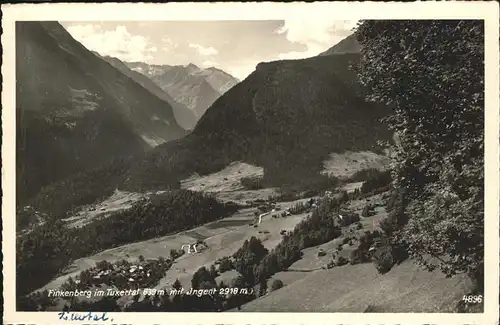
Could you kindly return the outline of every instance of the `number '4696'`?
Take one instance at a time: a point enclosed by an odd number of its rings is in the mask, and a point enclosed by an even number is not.
[[[462,300],[466,302],[467,303],[482,303],[483,299],[482,295],[464,295]]]

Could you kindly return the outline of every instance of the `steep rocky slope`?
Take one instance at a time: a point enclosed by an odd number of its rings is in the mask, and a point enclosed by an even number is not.
[[[239,82],[239,80],[222,70],[214,67],[212,67],[205,69],[200,69],[193,74],[198,74],[205,77],[205,78],[210,85],[222,95],[234,86]]]
[[[168,102],[171,106],[176,120],[180,126],[187,130],[189,129],[193,129],[197,122],[197,118],[194,112],[181,103],[176,101],[165,91],[161,88],[147,76],[136,71],[130,69],[127,65],[117,58],[107,56],[103,58],[117,69],[141,85],[153,94],[164,101]]]
[[[158,86],[166,92],[177,102],[189,108],[196,116],[198,120],[212,104],[219,97],[232,87],[238,83],[238,80],[225,72],[219,69],[214,68],[202,69],[192,63],[186,66],[150,65],[140,62],[130,62],[125,64],[131,69],[145,75],[155,82]]]

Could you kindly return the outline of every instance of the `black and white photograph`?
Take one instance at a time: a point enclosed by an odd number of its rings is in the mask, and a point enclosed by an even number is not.
[[[485,242],[485,228],[498,228],[498,217],[485,214],[488,199],[498,205],[498,192],[485,193],[486,125],[489,121],[498,129],[498,116],[485,107],[485,19],[374,19],[360,14],[358,18],[284,14],[276,19],[134,19],[92,20],[74,15],[59,18],[15,21],[15,107],[3,106],[15,115],[14,135],[15,143],[15,186],[12,216],[11,237],[15,232],[15,278],[10,279],[16,312],[56,312],[55,321],[106,321],[109,313],[425,313],[481,314],[485,312],[486,251],[499,242]],[[492,269],[487,278],[498,277],[497,270]]]

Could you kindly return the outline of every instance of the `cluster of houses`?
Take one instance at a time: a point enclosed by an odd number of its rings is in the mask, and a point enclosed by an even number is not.
[[[276,218],[280,217],[284,218],[288,216],[291,216],[292,214],[290,210],[291,209],[286,209],[282,211],[281,212],[281,208],[278,206],[277,206],[271,210],[272,218]]]
[[[79,277],[81,279],[75,280],[76,284],[82,283],[86,286],[97,286],[104,285],[124,287],[134,287],[138,285],[151,285],[157,281],[159,276],[165,272],[172,265],[166,260],[164,264],[156,260],[148,260],[133,264],[124,261],[113,264],[108,263],[82,272]]]
[[[146,266],[131,264],[133,265],[120,265],[114,264],[111,269],[99,270],[99,272],[92,277],[94,284],[112,284],[111,282],[120,278],[125,280],[130,283],[137,282],[141,282],[146,278],[151,277],[151,270]]]
[[[261,205],[257,208],[260,210],[260,213],[256,212],[256,224],[253,223],[249,224],[255,227],[262,222],[262,218],[269,215],[273,218],[277,218],[281,217],[284,218],[293,214],[290,208],[283,210],[275,203],[270,203]],[[315,198],[309,198],[304,204],[305,209],[318,208],[321,199]],[[334,193],[330,191],[326,191],[324,196],[322,200],[334,198]]]
[[[261,224],[263,217],[270,215],[273,218],[277,218],[281,217],[284,218],[293,214],[290,208],[288,208],[282,211],[280,207],[275,204],[268,204],[264,206],[259,206],[260,214],[257,212],[255,213],[256,219],[253,223],[249,223],[254,227],[258,227],[259,224]],[[361,220],[359,214],[350,211],[342,210],[334,216],[337,220],[339,225],[343,227],[347,226]],[[334,199],[340,194],[336,194],[331,191],[325,191],[324,195],[320,198],[310,198],[302,204],[305,210],[314,209],[318,207],[323,200],[329,200]],[[286,230],[279,233],[285,234]]]
[[[283,217],[283,218],[291,215],[292,214],[289,209],[282,210],[280,206],[275,204],[270,204],[272,205],[263,206],[259,207],[259,209],[262,213],[258,214],[256,211],[257,223],[258,224],[250,224],[256,227],[262,222],[262,218],[269,215],[273,218]]]

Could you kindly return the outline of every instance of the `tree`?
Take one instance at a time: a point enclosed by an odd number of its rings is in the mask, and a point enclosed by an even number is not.
[[[301,249],[307,248],[311,246],[312,240],[310,236],[306,234],[307,235],[302,236],[299,243]]]
[[[226,256],[222,258],[219,265],[219,272],[222,273],[223,273],[232,269],[232,263],[228,256]]]
[[[347,264],[350,262],[347,259],[342,256],[338,256],[335,261],[335,266],[342,266]]]
[[[410,20],[406,21],[363,21],[357,28],[357,38],[361,46],[361,58],[359,66],[359,79],[368,91],[368,99],[393,107],[395,112],[385,120],[397,136],[397,143],[392,146],[391,168],[395,188],[406,190],[404,208],[410,220],[394,235],[409,246],[409,254],[430,271],[438,267],[447,275],[452,276],[459,273],[467,273],[482,287],[484,256],[484,138],[484,31],[483,22],[478,20],[451,21],[447,20]]]
[[[177,290],[179,290],[183,287],[182,286],[179,280],[177,279],[176,279],[173,284],[172,287]]]
[[[389,212],[387,217],[380,222],[380,227],[384,232],[386,234],[390,236],[403,227],[407,224],[408,220],[408,216],[405,211],[405,207],[401,205],[397,205]]]
[[[345,191],[342,191],[342,195],[340,199],[340,201],[344,203],[345,202],[349,201],[349,197],[347,191],[343,190]]]
[[[362,259],[362,255],[360,250],[359,249],[355,249],[351,251],[349,261],[350,264],[353,265],[361,263]]]
[[[259,281],[259,296],[264,296],[267,292],[268,288],[267,281],[266,279],[263,279]]]
[[[202,286],[206,287],[208,285],[212,286],[216,286],[216,282],[214,278],[210,272],[207,268],[203,266],[203,267],[199,268],[193,275],[191,282],[192,286],[194,289],[198,289],[202,287]]]
[[[251,285],[255,284],[255,276],[254,271],[255,267],[259,265],[263,258],[267,255],[268,251],[263,245],[260,240],[253,236],[250,240],[246,240],[241,248],[233,255],[235,259],[235,268],[245,279]]]
[[[178,256],[178,254],[177,250],[173,249],[172,250],[171,248],[170,253],[171,260],[175,260]]]
[[[183,300],[184,295],[176,294],[172,296],[172,302],[171,306],[174,311],[184,311],[184,298]],[[172,288],[177,290],[179,292],[181,288],[182,290],[182,285],[178,279],[176,279],[172,285]]]
[[[369,205],[365,205],[362,211],[362,214],[361,215],[365,218],[369,217],[370,207]]]
[[[73,291],[77,289],[77,284],[71,276],[67,279],[67,281],[62,284],[60,289],[63,291]],[[67,298],[69,297],[64,297]]]
[[[109,262],[105,260],[102,260],[96,263],[96,268],[99,270],[104,270],[108,269],[112,267],[112,264]]]
[[[254,295],[234,294],[229,294],[229,296],[227,302],[227,308],[230,309],[241,306],[243,304],[255,298]],[[232,282],[230,287],[235,288],[248,288],[251,286],[246,280],[243,276],[237,276]]]
[[[283,287],[284,286],[283,282],[279,279],[275,279],[272,283],[271,287],[271,291],[275,291]]]
[[[210,267],[210,270],[209,270],[211,277],[215,279],[216,278],[217,278],[219,274],[218,273],[216,269],[214,264],[213,263]]]
[[[394,263],[393,255],[391,250],[391,246],[387,245],[377,249],[373,257],[373,261],[375,266],[377,270],[380,274],[384,274],[386,273],[393,267]]]

